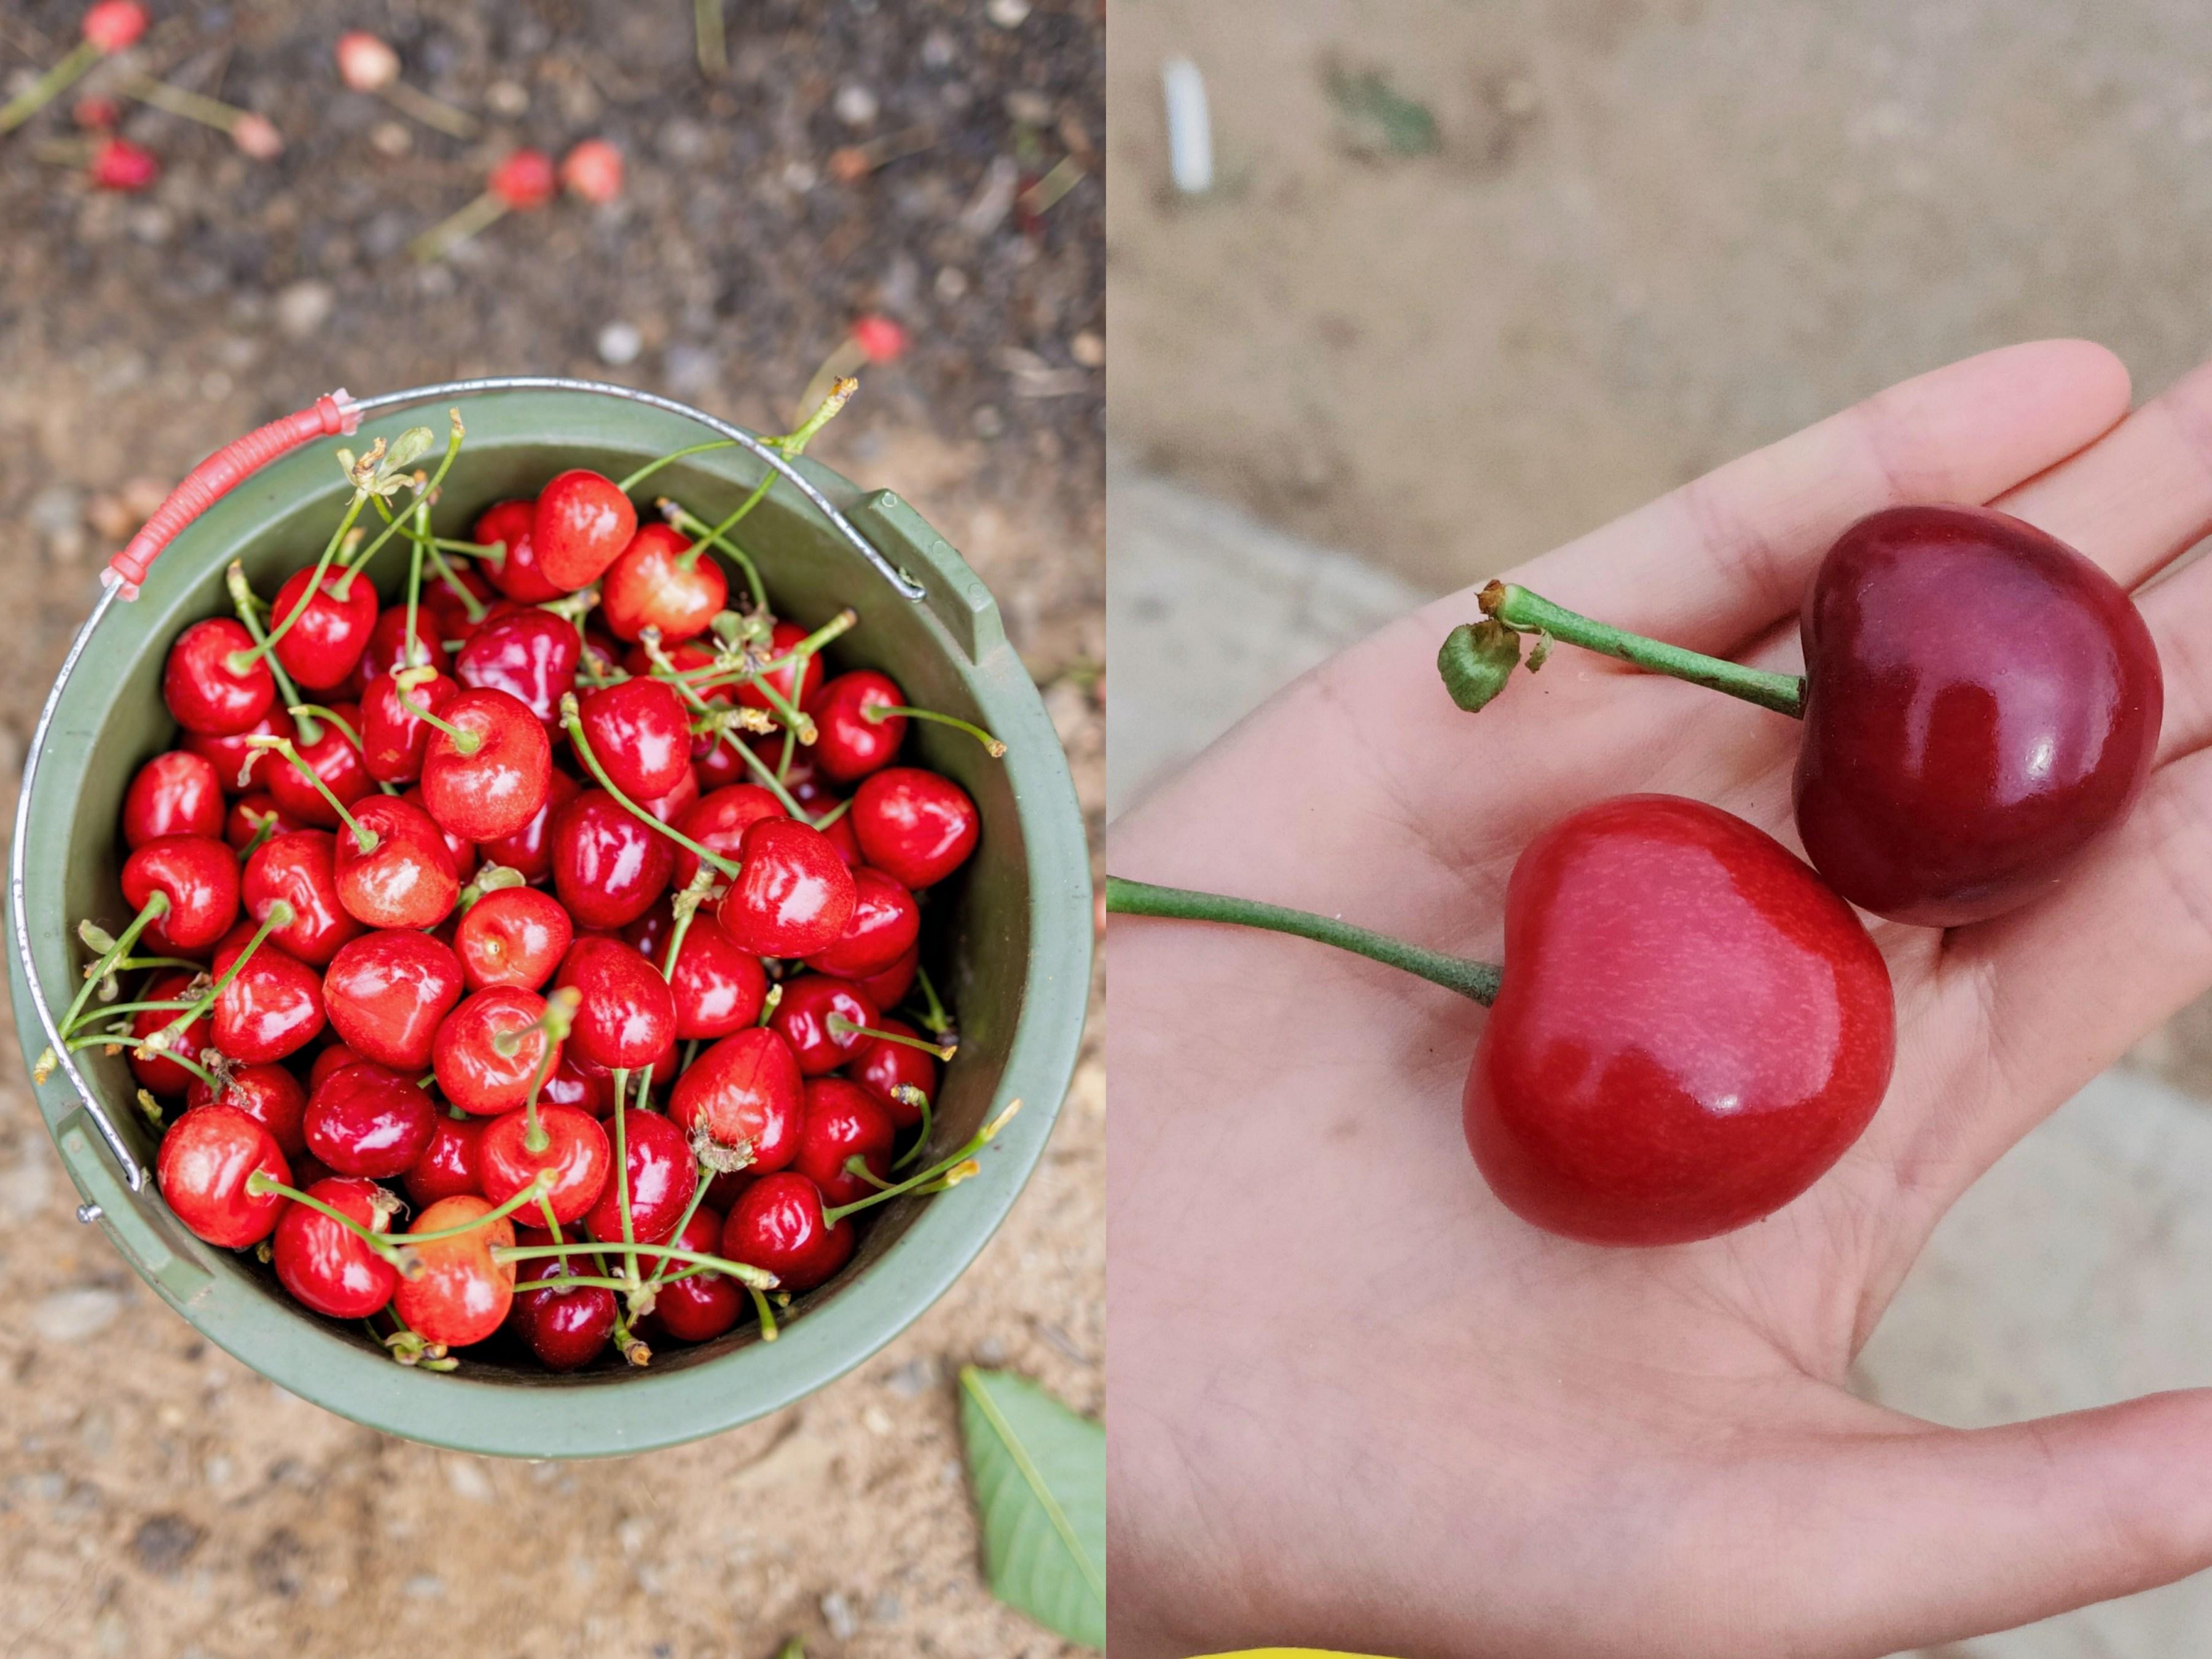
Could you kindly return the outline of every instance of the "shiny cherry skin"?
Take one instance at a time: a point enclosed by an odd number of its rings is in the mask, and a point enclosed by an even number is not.
[[[688,1278],[665,1281],[656,1291],[655,1318],[669,1336],[692,1345],[714,1340],[734,1328],[744,1314],[750,1299],[740,1283],[720,1273],[706,1272]],[[724,1227],[722,1216],[703,1205],[676,1237],[659,1241],[704,1254],[719,1255]]]
[[[555,1183],[543,1202],[563,1227],[584,1217],[607,1188],[613,1156],[607,1133],[595,1117],[574,1108],[547,1105],[541,1101],[537,1115],[546,1146],[534,1151],[529,1145],[528,1113],[519,1108],[491,1120],[486,1127],[480,1153],[484,1195],[495,1204],[503,1203],[538,1178],[541,1170],[554,1170]],[[544,1208],[534,1202],[526,1211],[542,1218]]]
[[[541,610],[526,608],[487,619],[455,659],[454,673],[466,687],[503,690],[523,704],[549,730],[557,723],[559,699],[574,685],[581,642],[574,627],[561,617]]]
[[[186,1096],[198,1081],[196,1076],[165,1056],[133,1049],[128,1055],[129,1064],[140,1085],[159,1097],[168,1098]],[[186,1060],[199,1060],[213,1041],[211,1017],[204,1015],[191,1023],[170,1043],[169,1051]],[[171,1001],[185,998],[196,975],[184,970],[167,970],[147,982],[139,1000]],[[131,1029],[134,1038],[141,1042],[170,1024],[179,1010],[149,1009],[132,1015]]]
[[[702,791],[696,768],[687,761],[673,787],[659,796],[638,799],[636,804],[647,813],[665,824],[674,825],[702,797]]]
[[[803,709],[822,682],[823,670],[819,654],[807,656],[799,665],[787,665],[763,677],[766,684],[792,706]],[[770,660],[783,658],[807,637],[807,629],[790,622],[778,621],[773,624],[770,641],[763,654]],[[773,707],[758,684],[745,681],[734,687],[735,700],[741,704],[768,709]]]
[[[788,1043],[803,1076],[823,1076],[856,1057],[871,1039],[855,1031],[834,1031],[829,1023],[834,1015],[856,1027],[879,1030],[880,1012],[854,981],[808,972],[787,981],[769,1024]]]
[[[625,1110],[623,1124],[632,1238],[660,1239],[676,1226],[696,1190],[697,1166],[687,1139],[670,1119],[654,1111]],[[621,1188],[611,1179],[584,1219],[593,1239],[617,1243],[622,1239]]]
[[[275,656],[299,685],[310,690],[326,690],[346,681],[365,653],[379,618],[379,599],[374,586],[364,578],[332,569],[325,571],[318,585],[313,566],[296,571],[278,590],[270,613],[270,632],[289,623],[275,647]]]
[[[239,861],[227,843],[210,836],[176,836],[150,841],[130,853],[121,872],[120,885],[133,914],[143,908],[156,891],[167,896],[168,908],[150,922],[140,936],[147,953],[194,957],[205,955],[236,921],[240,901]]]
[[[234,673],[228,664],[232,653],[252,651],[255,642],[244,626],[234,619],[217,617],[198,622],[184,630],[172,647],[165,665],[161,696],[170,713],[185,731],[215,737],[248,732],[270,712],[276,688],[266,659],[256,659],[244,673]]]
[[[629,1070],[655,1062],[674,1042],[675,1009],[666,981],[638,951],[617,939],[587,934],[574,940],[556,978],[557,987],[574,988],[581,997],[568,1042],[574,1057],[610,1071]]]
[[[425,583],[421,603],[432,612],[432,629],[441,643],[466,644],[489,617],[491,606],[503,602],[493,586],[472,568],[456,570],[450,577],[443,571]],[[465,592],[477,602],[480,614],[472,619],[460,594]]]
[[[462,691],[444,706],[440,718],[476,739],[476,746],[465,754],[458,739],[442,732],[434,732],[426,746],[420,781],[428,813],[447,831],[476,842],[492,842],[524,829],[547,803],[553,774],[550,744],[544,726],[523,703],[502,690],[481,688]]]
[[[271,836],[246,860],[241,881],[241,897],[246,915],[258,923],[266,920],[279,901],[291,906],[295,920],[272,931],[270,939],[300,960],[315,967],[326,966],[339,947],[362,931],[362,925],[342,904],[337,880],[335,838],[330,830],[301,829]]]
[[[411,784],[420,776],[433,726],[401,701],[402,690],[390,674],[369,679],[361,696],[363,768],[377,783]],[[434,678],[410,687],[404,694],[409,700],[438,717],[461,689],[457,682],[440,672]]]
[[[561,1059],[541,1091],[540,1103],[572,1106],[596,1118],[605,1119],[612,1111],[611,1078],[598,1068],[587,1072],[578,1064],[575,1056],[566,1046]]]
[[[482,1194],[481,1143],[486,1120],[471,1117],[458,1118],[439,1112],[431,1136],[414,1164],[405,1171],[402,1181],[410,1200],[420,1208],[449,1196]]]
[[[787,1044],[774,1030],[750,1026],[705,1048],[677,1079],[669,1106],[669,1117],[688,1136],[702,1133],[720,1147],[740,1155],[744,1167],[770,1171],[787,1168],[796,1153],[804,1104],[802,1075]]]
[[[533,991],[514,987],[495,987],[470,993],[440,1024],[434,1041],[433,1066],[440,1089],[454,1106],[474,1115],[494,1116],[522,1106],[550,1048],[557,1066],[560,1046],[537,1024],[545,1012],[545,1000]],[[513,1047],[513,1053],[501,1053],[502,1039]]]
[[[844,1079],[824,1077],[809,1080],[805,1090],[805,1109],[793,1169],[815,1182],[826,1202],[833,1206],[854,1202],[877,1189],[869,1182],[846,1170],[848,1161],[857,1155],[880,1182],[889,1179],[897,1127],[882,1104],[866,1089]]]
[[[755,784],[737,783],[711,789],[680,816],[673,827],[709,850],[734,860],[739,854],[745,831],[761,819],[787,817],[786,808],[769,789]],[[700,860],[689,848],[678,847],[670,880],[679,891],[696,876]]]
[[[247,740],[255,736],[292,736],[295,729],[290,715],[274,706],[244,732],[212,735],[187,732],[182,734],[180,746],[207,759],[215,766],[225,791],[234,794],[267,791],[269,768],[285,763],[267,749],[253,747]]]
[[[906,999],[916,979],[920,964],[920,947],[918,943],[887,969],[854,981],[879,1009],[896,1007]]]
[[[1478,1042],[1463,1099],[1464,1127],[1475,1162],[1498,1197],[1526,1221],[1553,1232],[1600,1244],[1656,1246],[1715,1237],[1772,1212],[1810,1187],[1867,1127],[1887,1086],[1895,1042],[1892,994],[1884,960],[1854,912],[1802,862],[1759,830],[1717,808],[1679,798],[1642,794],[1605,800],[1563,817],[1530,843],[1516,863],[1506,892],[1504,986]]]
[[[326,1021],[321,976],[311,967],[289,955],[270,938],[264,941],[216,998],[211,1031],[215,1047],[232,1060],[248,1065],[274,1064],[304,1048],[321,1032]],[[251,935],[246,924],[242,924],[217,947],[211,966],[218,977],[231,965]]]
[[[866,861],[915,891],[932,886],[956,871],[973,853],[980,836],[980,818],[973,801],[960,787],[941,775],[923,769],[895,767],[871,775],[856,791],[849,817]]]
[[[579,701],[579,722],[594,756],[616,787],[632,801],[642,802],[675,790],[689,770],[691,739],[687,708],[672,684],[653,678],[634,678],[587,691]]]
[[[1923,506],[1887,509],[1853,525],[1826,554],[1806,599],[1801,625],[1808,688],[1795,787],[1797,825],[1810,862],[1845,899],[1891,920],[1942,928],[1984,921],[2051,892],[2086,843],[2127,813],[2148,774],[2161,726],[2161,666],[2148,629],[2127,593],[2090,560],[2032,526],[1986,508]]]
[[[340,830],[334,838],[334,872],[338,896],[349,915],[373,928],[425,928],[434,927],[450,915],[459,896],[459,879],[453,855],[440,828],[422,809],[397,796],[377,794],[362,801],[355,810],[356,821],[375,838],[375,845],[365,853],[351,828]]]
[[[304,828],[276,807],[273,799],[263,791],[237,796],[230,804],[225,817],[222,835],[227,842],[241,854],[259,841],[264,823],[268,824],[270,836]]]
[[[249,1179],[257,1170],[289,1185],[290,1167],[268,1130],[249,1114],[233,1107],[213,1103],[185,1113],[171,1125],[161,1143],[156,1164],[156,1183],[173,1212],[198,1238],[222,1248],[244,1249],[270,1237],[290,1200],[276,1193],[256,1194],[246,1190]]]
[[[510,887],[485,893],[460,918],[454,931],[453,949],[461,963],[465,983],[472,990],[502,985],[537,991],[553,976],[574,940],[574,927],[567,910],[550,895],[530,887]]]
[[[449,854],[453,859],[458,880],[467,884],[477,866],[477,844],[441,826],[436,826]],[[428,816],[428,808],[418,784],[404,790],[400,798]]]
[[[744,761],[738,739],[732,734],[708,732],[695,738],[693,751],[694,769],[702,788],[708,793],[748,781],[753,775]],[[715,692],[702,694],[714,701]]]
[[[605,573],[602,584],[602,611],[608,628],[621,641],[637,641],[647,627],[657,629],[664,646],[672,646],[702,635],[727,603],[728,580],[719,562],[705,549],[692,554],[693,543],[669,525],[656,523],[642,526]]]
[[[489,838],[480,843],[485,860],[514,869],[531,883],[546,880],[552,873],[551,825],[562,810],[581,793],[582,785],[568,773],[554,767],[550,773],[546,802],[521,828],[507,836]]]
[[[629,811],[603,789],[586,789],[561,812],[551,830],[552,866],[555,890],[580,927],[611,929],[622,927],[644,913],[668,886],[674,863],[672,842],[658,829]]]
[[[740,869],[718,907],[718,920],[734,943],[759,955],[782,957],[805,957],[831,947],[841,937],[855,908],[858,891],[850,869],[820,831],[787,818],[763,818],[747,828],[739,848]]]
[[[307,1086],[310,1092],[338,1067],[357,1062],[362,1057],[342,1042],[331,1041],[318,1049],[310,1063]]]
[[[482,544],[504,544],[504,558],[486,565],[493,586],[504,596],[522,604],[533,605],[559,598],[564,591],[548,579],[538,565],[532,531],[537,506],[533,500],[511,499],[498,502],[478,517],[471,532],[473,539]]]
[[[807,957],[808,965],[821,972],[859,981],[892,967],[917,945],[921,925],[920,909],[912,894],[894,878],[872,867],[863,866],[854,870],[855,907],[836,943]]]
[[[638,528],[635,507],[625,495],[605,476],[586,469],[574,469],[558,474],[543,488],[535,505],[531,534],[538,563],[545,578],[564,592],[580,589],[600,577],[628,546]]]
[[[242,1109],[264,1125],[289,1159],[295,1158],[307,1148],[303,1122],[307,1094],[294,1074],[280,1064],[231,1066],[219,1093],[195,1077],[185,1097],[188,1109],[216,1103]]]
[[[541,1364],[552,1371],[565,1372],[582,1369],[605,1351],[616,1326],[617,1308],[614,1291],[603,1285],[574,1285],[559,1289],[536,1290],[533,1284],[590,1270],[588,1259],[550,1256],[517,1262],[516,1293],[508,1323]]]
[[[514,1244],[514,1227],[504,1216],[457,1235],[413,1247],[425,1270],[419,1279],[401,1279],[392,1304],[402,1319],[427,1341],[459,1347],[485,1340],[498,1330],[508,1314],[514,1286],[514,1267],[498,1263],[492,1252]],[[410,1229],[410,1235],[428,1234],[480,1221],[495,1206],[480,1196],[464,1194],[444,1199],[423,1210]]]
[[[358,1061],[331,1073],[309,1096],[304,1121],[307,1149],[324,1164],[340,1174],[380,1179],[400,1176],[419,1159],[435,1130],[438,1114],[427,1092],[410,1079],[374,1062]]]
[[[337,723],[317,719],[318,735],[311,741],[300,736],[295,726],[293,734],[296,752],[339,802],[349,808],[374,790],[374,785],[363,763],[361,751]],[[264,775],[270,794],[282,810],[301,823],[335,830],[341,821],[323,795],[305,780],[297,769],[279,757]],[[330,706],[346,725],[358,732],[360,714],[356,705],[340,703]]]
[[[680,1040],[719,1039],[754,1023],[767,995],[768,981],[758,957],[732,943],[714,918],[702,908],[687,931],[669,981],[676,1012],[676,1034]]]
[[[301,1203],[289,1203],[284,1210],[272,1237],[272,1265],[279,1280],[294,1298],[317,1313],[340,1319],[367,1319],[387,1306],[400,1279],[397,1269],[352,1231],[328,1216]],[[395,1204],[391,1196],[372,1181],[334,1176],[302,1190],[375,1234],[386,1234]]]
[[[823,1194],[810,1178],[793,1170],[763,1176],[744,1190],[726,1218],[720,1253],[730,1260],[760,1267],[776,1275],[781,1290],[795,1295],[823,1284],[850,1260],[855,1244],[851,1222],[840,1220],[834,1227],[825,1223]]]
[[[379,617],[356,671],[364,688],[374,680],[391,676],[404,668],[442,665],[447,657],[427,590],[416,610],[414,652],[403,661],[407,635],[407,608],[404,601],[386,607]],[[425,702],[418,690],[416,699]]]
[[[126,792],[122,816],[122,831],[126,846],[134,849],[153,840],[176,835],[216,837],[222,836],[226,811],[223,786],[214,763],[204,757],[182,749],[158,754],[138,769]]]
[[[464,981],[459,962],[449,947],[427,934],[414,930],[378,930],[349,941],[331,959],[323,984],[331,1024],[339,1038],[363,1058],[409,1074],[419,1074],[431,1060],[436,1029],[463,994]]]
[[[845,1074],[875,1097],[901,1130],[916,1126],[921,1120],[921,1109],[899,1099],[895,1091],[902,1086],[917,1089],[933,1106],[939,1083],[938,1063],[933,1055],[905,1044],[866,1038],[844,1066]],[[875,1030],[910,1037],[920,1036],[915,1028],[896,1018],[879,1018]]]
[[[908,722],[904,715],[883,714],[879,711],[905,705],[902,690],[889,676],[870,669],[843,673],[826,681],[810,701],[805,712],[816,721],[818,737],[810,753],[812,762],[826,778],[848,785],[891,763],[902,745]]]

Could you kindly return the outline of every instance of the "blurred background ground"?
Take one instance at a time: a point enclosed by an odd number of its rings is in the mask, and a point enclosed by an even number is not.
[[[1269,6],[1114,0],[1109,294],[1115,320],[1109,558],[1114,665],[1109,799],[1115,811],[1289,678],[1417,600],[1474,581],[1900,377],[1985,347],[2042,334],[2082,333],[2116,348],[2147,396],[2212,349],[2212,14],[2181,0],[1969,0],[1774,6],[1746,0],[1287,0]],[[2001,1421],[2212,1379],[2212,1321],[2192,1291],[2212,1267],[2212,1004],[2175,1019],[2011,1153],[1946,1222],[1862,1360],[1862,1386],[1885,1402],[1960,1425]],[[2212,1610],[2211,1577],[1951,1650],[1945,1659],[2086,1659],[2199,1652]],[[1159,70],[1176,52],[1195,61],[1212,91],[1218,188],[1194,200],[1170,189]]]
[[[475,373],[553,372],[635,383],[777,432],[810,374],[866,312],[897,319],[913,342],[812,449],[828,465],[911,498],[990,582],[1059,726],[1094,827],[1103,805],[1103,722],[1092,690],[1102,652],[1103,29],[1093,0],[758,0],[728,7],[729,75],[702,79],[686,3],[152,3],[145,66],[270,117],[289,141],[274,166],[248,161],[219,136],[140,108],[123,125],[166,169],[143,196],[99,196],[80,181],[66,111],[42,116],[0,149],[0,561],[16,629],[0,660],[0,771],[11,781],[40,702],[106,556],[173,480],[217,444],[340,383],[362,394]],[[145,1292],[97,1231],[81,1229],[9,1043],[0,1085],[0,1242],[15,1316],[0,1324],[0,1650],[10,1655],[544,1654],[577,1647],[656,1659],[766,1659],[792,1634],[819,1656],[1054,1656],[1062,1646],[988,1598],[959,1463],[953,1373],[970,1359],[1021,1370],[1089,1413],[1102,1409],[1103,1075],[1093,1045],[1039,1175],[999,1238],[942,1304],[882,1357],[799,1408],[698,1446],[607,1464],[520,1466],[434,1453],[359,1429],[282,1395],[204,1343]],[[630,182],[620,204],[512,217],[443,266],[416,269],[404,243],[479,191],[491,161],[517,142],[559,151],[596,134],[625,150]],[[374,29],[401,49],[408,79],[485,119],[476,141],[442,137],[337,85],[331,46],[343,27]],[[81,4],[0,6],[0,91],[67,49]],[[1020,191],[1068,158],[1081,180],[1048,210],[1024,207]]]

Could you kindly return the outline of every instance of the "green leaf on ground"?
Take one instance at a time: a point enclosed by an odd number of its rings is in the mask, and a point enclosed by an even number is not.
[[[1066,1638],[1102,1650],[1105,1643],[1105,1432],[1103,1425],[1079,1415],[1034,1383],[1018,1375],[969,1367],[961,1370],[963,1432],[981,1527],[987,1577],[996,1597]]]

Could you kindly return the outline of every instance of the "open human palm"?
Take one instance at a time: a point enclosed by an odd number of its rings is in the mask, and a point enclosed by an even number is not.
[[[2045,899],[1992,922],[1948,933],[1875,923],[1897,994],[1899,1060],[1869,1132],[1810,1192],[1764,1222],[1707,1243],[1642,1251],[1593,1248],[1531,1230],[1484,1187],[1462,1139],[1460,1093],[1484,1010],[1386,966],[1280,935],[1183,921],[1118,917],[1109,930],[1115,1127],[1109,1170],[1111,1623],[1117,1659],[1283,1641],[1431,1656],[1872,1656],[2007,1626],[2212,1565],[2212,1391],[2171,1394],[2008,1428],[1956,1431],[1878,1407],[1846,1391],[1847,1370],[1935,1224],[1990,1164],[2212,974],[2212,563],[2176,570],[2136,595],[2165,665],[2166,705],[2156,769],[2136,808]],[[1713,801],[1797,846],[1790,811],[1796,721],[1564,647],[1476,716],[1454,708],[1433,667],[1445,631],[1476,616],[1471,589],[1401,620],[1287,689],[1110,831],[1115,874],[1311,908],[1443,951],[1496,959],[1506,880],[1521,847],[1564,813],[1608,795],[1651,790]],[[2039,525],[2137,588],[2212,529],[2212,368],[2130,414],[2125,370],[2097,346],[2055,341],[1991,352],[1923,376],[1728,466],[1511,574],[1571,609],[1699,650],[1794,669],[1800,599],[1835,534],[1868,511],[1908,501],[1989,502]]]

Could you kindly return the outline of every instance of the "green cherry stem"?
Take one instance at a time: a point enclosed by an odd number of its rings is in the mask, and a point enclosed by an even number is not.
[[[276,900],[250,939],[222,975],[189,1006],[167,1024],[149,1036],[145,1045],[158,1054],[166,1054],[175,1041],[198,1019],[212,1010],[217,1000],[272,932],[292,924],[297,914],[288,900]]]
[[[982,744],[991,758],[1002,758],[1007,751],[1006,744],[980,726],[963,719],[940,712],[905,706],[864,704],[861,710],[862,717],[872,725],[879,725],[890,717],[901,717],[937,723],[963,732]]]
[[[921,1113],[919,1133],[912,1147],[892,1164],[894,1171],[902,1169],[921,1155],[928,1144],[933,1129],[933,1103],[927,1093],[912,1084],[895,1085],[891,1092],[899,1101]]]
[[[908,1177],[845,1205],[822,1208],[824,1227],[832,1227],[853,1214],[898,1196],[942,1182],[932,1189],[941,1190],[957,1184],[979,1172],[975,1157],[991,1143],[1021,1108],[1022,1102],[1016,1098],[953,1154]]]
[[[957,1054],[957,1042],[942,1044],[930,1042],[920,1038],[866,1026],[848,1020],[842,1015],[831,1013],[824,1023],[833,1036],[861,1036],[910,1048],[931,1054],[941,1062],[950,1062]]]
[[[233,560],[226,571],[226,585],[238,617],[258,648],[266,645],[269,639],[260,617],[260,605],[246,579],[240,562]],[[272,653],[265,659],[286,707],[302,702],[300,691],[280,661]],[[311,721],[300,728],[300,737],[311,744],[320,738],[319,725]]]
[[[925,1000],[925,1012],[919,1016],[918,1022],[924,1029],[940,1037],[952,1029],[952,1023],[925,967],[917,965],[915,979]]]
[[[127,957],[131,948],[150,924],[167,914],[171,905],[167,893],[158,890],[153,893],[112,945],[85,969],[85,979],[58,1025],[64,1037],[70,1033],[95,988],[117,969],[117,965]]]
[[[90,40],[82,40],[37,81],[0,109],[0,135],[13,131],[90,70],[105,56],[100,47]]]
[[[640,1242],[629,1248],[637,1255],[655,1255],[666,1259],[696,1265],[764,1290],[776,1289],[779,1282],[774,1274],[762,1269],[711,1254],[675,1246]],[[562,1255],[576,1249],[575,1245],[560,1245],[495,1247],[492,1254],[495,1261],[505,1263]],[[643,1282],[634,1277],[624,1283],[635,1285]]]
[[[626,495],[654,473],[678,460],[696,455],[738,447],[736,440],[723,439],[706,441],[668,453],[643,465],[617,483],[617,489]]]
[[[380,842],[376,834],[360,823],[337,797],[318,774],[301,757],[290,739],[271,735],[254,735],[245,739],[249,747],[276,750],[320,794],[355,837],[359,850],[364,854],[373,852]]]
[[[286,710],[297,720],[306,716],[325,720],[335,726],[356,749],[362,748],[362,741],[358,732],[348,721],[326,706],[307,702],[289,704]]]
[[[1329,917],[1242,898],[1137,882],[1110,876],[1107,878],[1106,908],[1110,913],[1222,923],[1276,931],[1321,942],[1407,971],[1488,1006],[1496,1000],[1502,975],[1497,965],[1434,951]]]
[[[530,1205],[540,1202],[552,1189],[557,1180],[556,1171],[546,1168],[502,1203],[471,1221],[425,1233],[404,1235],[408,1245],[437,1242],[474,1232]],[[569,1251],[578,1248],[572,1243],[560,1248]]]
[[[440,671],[431,665],[407,669],[394,678],[394,688],[402,707],[425,724],[451,738],[457,752],[464,757],[473,753],[483,744],[483,734],[454,726],[414,698],[411,694],[415,689],[436,678]]]
[[[492,1049],[502,1058],[512,1058],[520,1052],[525,1033],[536,1030],[544,1038],[544,1048],[533,1073],[526,1100],[526,1149],[533,1153],[542,1152],[550,1146],[550,1135],[544,1129],[538,1109],[541,1091],[555,1066],[560,1044],[567,1039],[581,996],[573,986],[556,988],[545,1000],[545,1006],[538,1018],[524,1027],[495,1034],[491,1040]]]
[[[765,494],[769,483],[775,475],[772,471],[751,498],[722,526],[710,526],[670,498],[659,497],[655,505],[666,523],[693,539],[691,546],[678,557],[678,563],[688,568],[709,545],[718,549],[737,564],[746,580],[757,611],[767,609],[764,584],[756,562],[727,536],[728,528]]]
[[[208,1068],[193,1059],[172,1051],[153,1049],[149,1042],[135,1040],[126,1032],[94,1032],[70,1038],[65,1045],[71,1053],[98,1045],[123,1049],[179,1066],[215,1090],[220,1087],[218,1080]]]
[[[410,1279],[420,1278],[425,1268],[419,1260],[412,1259],[403,1245],[392,1235],[374,1231],[332,1206],[268,1175],[264,1170],[256,1170],[246,1177],[246,1190],[250,1196],[276,1194],[323,1215],[334,1221],[368,1245],[374,1252]]]
[[[563,693],[560,704],[561,720],[577,752],[600,786],[627,811],[695,854],[704,864],[732,878],[738,872],[738,864],[707,848],[639,807],[611,781],[594,752],[580,721],[578,702],[573,692]]]
[[[324,579],[370,496],[370,492],[356,487],[347,510],[317,562],[309,586],[292,611],[278,623],[249,651],[233,652],[225,660],[225,665],[234,676],[247,673],[256,660],[273,658],[273,650],[305,612],[316,594],[323,590]],[[382,440],[376,447],[380,451]]]
[[[668,1237],[680,1238],[703,1202],[715,1174],[709,1166],[702,1164],[698,1166],[694,1192],[679,1220]],[[668,1277],[672,1263],[668,1258],[663,1256],[648,1282],[649,1285],[658,1285]]]

